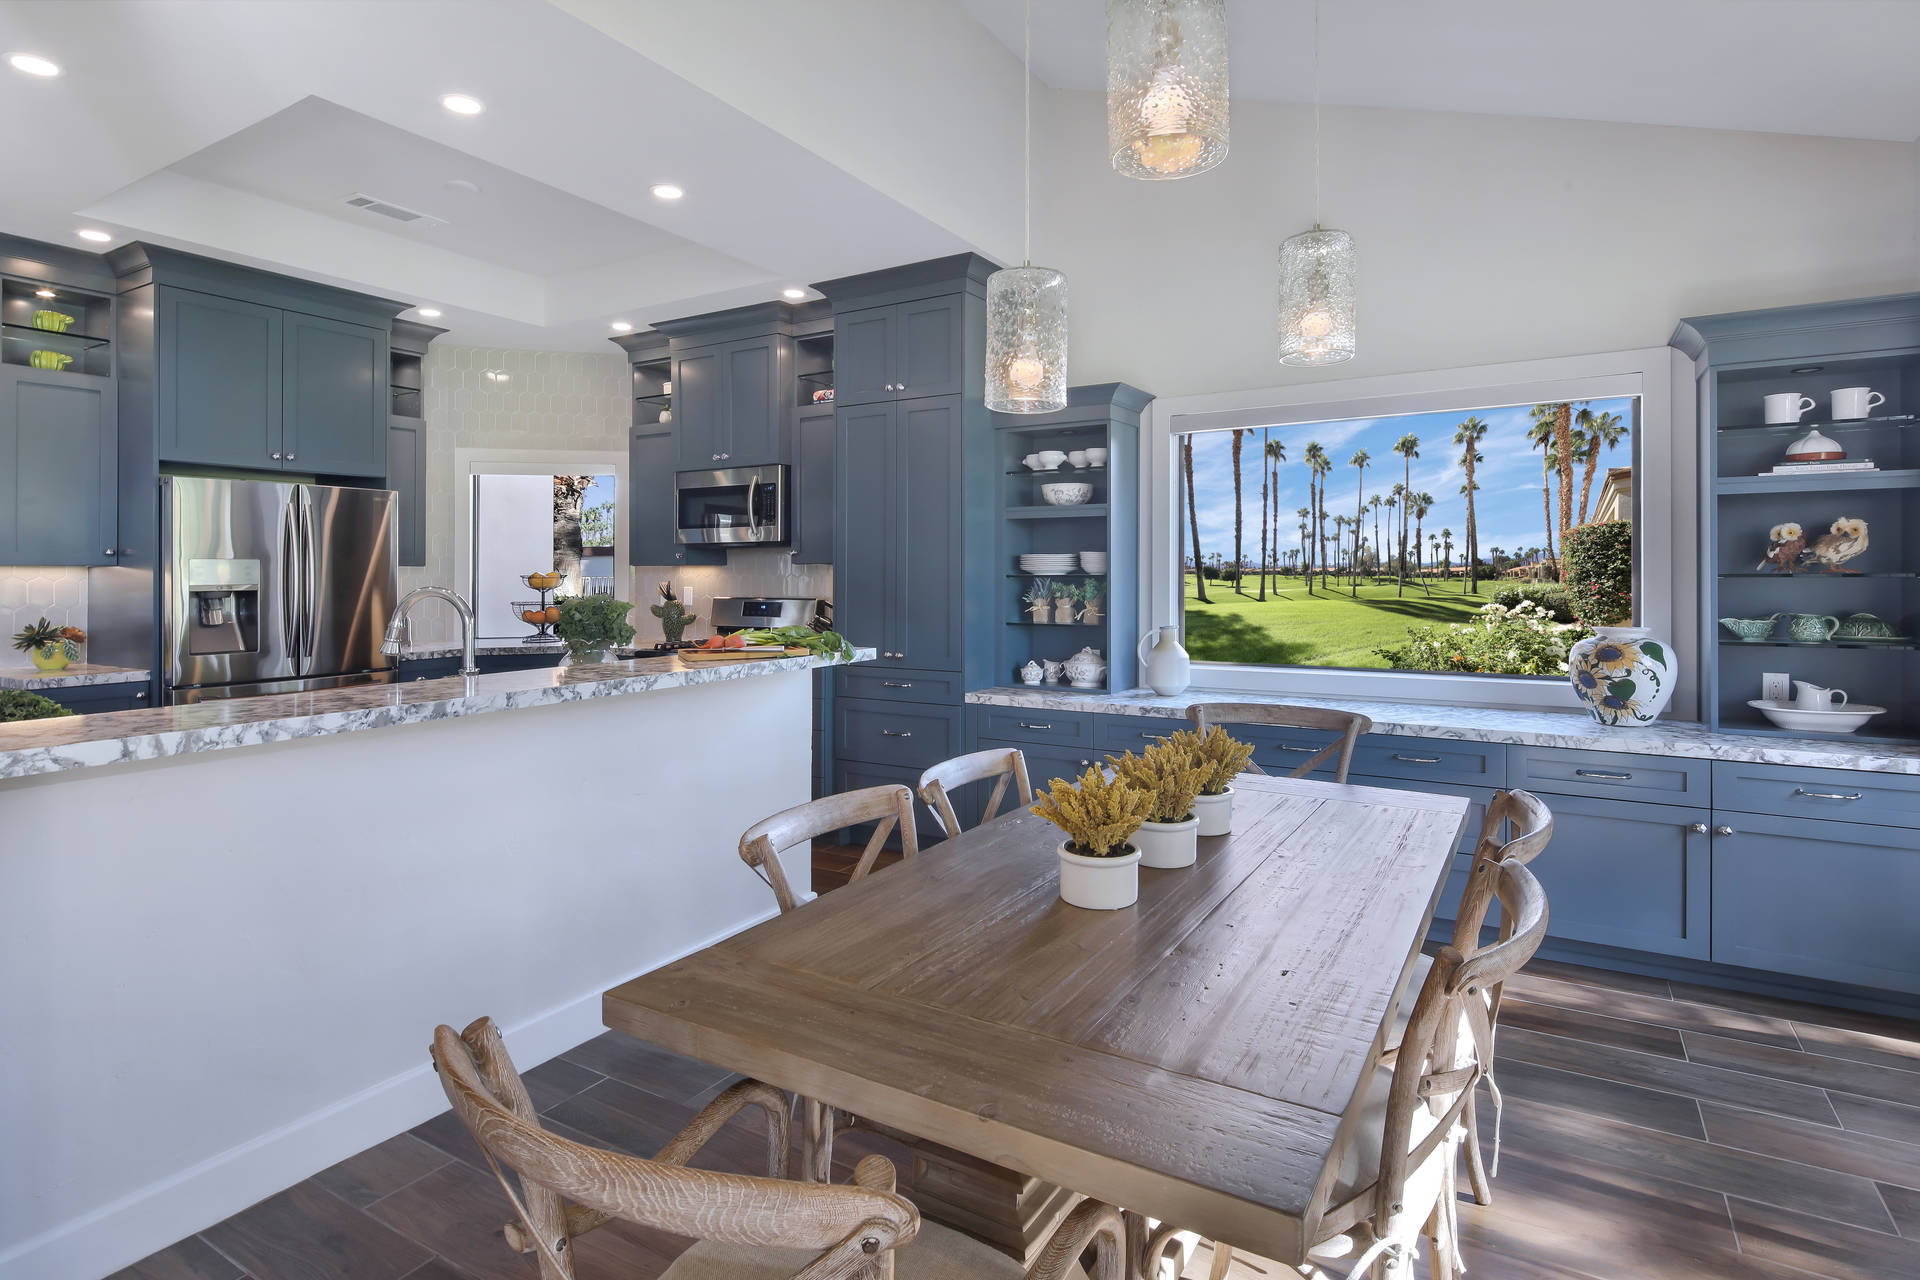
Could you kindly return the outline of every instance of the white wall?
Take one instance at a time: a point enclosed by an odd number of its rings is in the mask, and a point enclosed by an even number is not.
[[[1510,117],[1338,108],[1324,110],[1322,222],[1354,233],[1360,262],[1359,358],[1318,374],[1277,365],[1275,331],[1277,244],[1314,222],[1311,110],[1300,106],[1235,102],[1231,154],[1221,167],[1195,179],[1144,184],[1115,176],[1105,158],[1102,95],[1049,93],[1049,126],[1036,163],[1035,260],[1066,271],[1072,290],[1071,380],[1080,384],[1123,379],[1163,397],[1664,345],[1681,316],[1910,290],[1920,286],[1915,145]]]

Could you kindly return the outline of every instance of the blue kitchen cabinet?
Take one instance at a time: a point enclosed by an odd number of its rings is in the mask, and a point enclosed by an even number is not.
[[[41,689],[33,691],[81,715],[127,710],[144,709],[150,705],[148,688],[145,683],[117,683],[102,685],[80,685]]]
[[[403,566],[425,566],[426,559],[426,435],[424,418],[395,416],[387,420],[387,487],[397,493],[397,535],[398,563]]]
[[[902,785],[912,792],[918,781],[921,768],[894,764],[878,764],[838,757],[834,764],[832,774],[833,789],[836,794],[875,786]],[[918,844],[923,848],[944,840],[945,836],[936,817],[916,798],[913,803]],[[873,824],[869,823],[849,829],[849,839],[862,847],[872,834]],[[899,846],[898,832],[893,832],[885,847],[897,850]]]
[[[9,364],[0,366],[0,498],[0,564],[80,566],[113,564],[117,525],[117,403],[113,378],[37,370]]]
[[[386,330],[329,318],[286,311],[282,318],[283,405],[281,453],[285,469],[325,476],[384,477],[387,471],[388,379],[390,368]]]
[[[285,409],[282,356],[283,311],[275,307],[163,285],[159,290],[155,315],[158,448],[160,462],[278,471],[283,468],[282,426]]]
[[[630,428],[628,481],[629,563],[636,566],[662,567],[725,564],[726,554],[723,548],[680,544],[677,539],[677,510],[674,483],[675,436],[672,432],[655,425]]]
[[[859,404],[960,394],[967,382],[964,295],[943,295],[843,313],[836,316],[835,383],[838,404]]]
[[[723,347],[712,346],[675,354],[672,359],[672,433],[675,444],[671,470],[685,471],[708,470],[725,465],[722,458],[725,438],[725,405]]]
[[[831,404],[800,412],[795,425],[794,455],[791,480],[791,563],[832,565],[834,551],[835,501],[835,468],[834,457],[835,413]]]
[[[878,649],[877,665],[894,665],[893,582],[899,552],[893,543],[897,495],[893,490],[895,440],[893,407],[888,404],[838,408],[834,489],[841,497],[835,525],[835,629],[853,644]]]
[[[792,376],[791,338],[771,333],[673,352],[672,361],[672,404],[676,470],[685,471],[776,465],[787,461],[786,427],[792,412],[787,402]]]

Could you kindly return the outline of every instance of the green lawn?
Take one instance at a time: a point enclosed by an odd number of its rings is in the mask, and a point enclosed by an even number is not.
[[[1197,600],[1192,575],[1186,577],[1186,646],[1195,660],[1294,665],[1385,668],[1388,663],[1372,650],[1377,645],[1399,643],[1411,626],[1467,621],[1489,600],[1490,584],[1480,583],[1480,595],[1465,595],[1462,581],[1433,585],[1432,593],[1410,581],[1403,596],[1391,581],[1380,586],[1364,581],[1356,601],[1344,585],[1306,591],[1298,577],[1283,577],[1277,596],[1270,583],[1266,602],[1257,600],[1257,581],[1249,576],[1244,596],[1225,583],[1208,582],[1209,604]]]

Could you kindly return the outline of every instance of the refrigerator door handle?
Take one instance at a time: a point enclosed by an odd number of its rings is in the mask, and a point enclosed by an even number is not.
[[[315,599],[318,588],[317,551],[313,534],[312,505],[311,496],[305,485],[296,489],[300,513],[300,562],[302,606],[301,675],[310,675],[317,642],[317,620],[315,614]]]
[[[302,615],[297,583],[292,567],[297,559],[299,515],[296,496],[290,495],[282,514],[280,537],[280,618],[285,647],[294,664],[295,673],[299,673]]]

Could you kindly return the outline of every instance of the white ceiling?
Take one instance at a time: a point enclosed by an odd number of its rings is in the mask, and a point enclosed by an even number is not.
[[[1920,4],[1910,0],[1578,0],[1322,0],[1322,99],[1331,104],[1575,119],[1903,141],[1920,138],[1920,77],[1913,72],[1920,41]],[[1302,103],[1311,100],[1314,0],[1228,0],[1231,93],[1236,98]],[[1105,5],[1102,0],[1040,0],[1032,6],[1034,74],[1050,87],[1105,92]],[[1017,56],[1021,49],[1024,0],[957,0]]]

